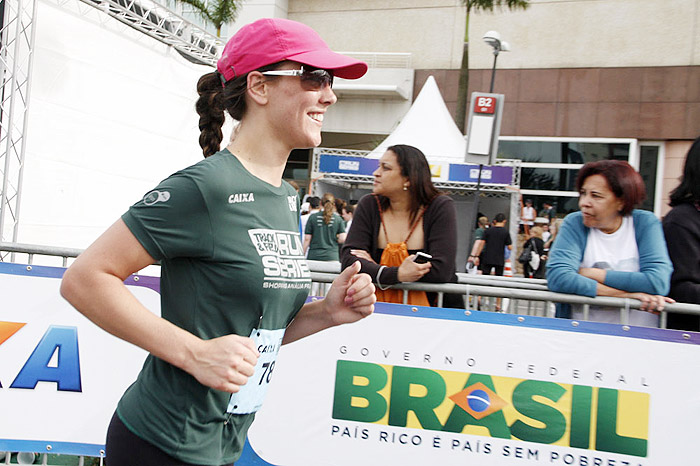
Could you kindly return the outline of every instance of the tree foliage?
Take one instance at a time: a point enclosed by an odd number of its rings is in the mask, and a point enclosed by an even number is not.
[[[197,14],[206,22],[214,25],[217,31],[217,36],[221,37],[221,27],[225,24],[235,21],[235,20],[244,0],[176,0],[174,1],[192,6]]]
[[[481,11],[492,12],[496,7],[507,8],[510,10],[525,9],[529,6],[529,0],[462,0],[462,4],[466,7],[466,17],[465,40],[464,40],[462,61],[460,71],[456,117],[455,117],[457,125],[462,132],[465,132],[465,123],[468,94],[469,76],[469,45],[468,41],[469,31],[469,23],[470,13]]]

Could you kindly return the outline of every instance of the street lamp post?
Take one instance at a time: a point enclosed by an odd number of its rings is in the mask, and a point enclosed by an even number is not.
[[[510,45],[505,41],[501,41],[500,34],[496,31],[488,31],[482,38],[485,42],[493,48],[493,52],[494,58],[489,93],[493,93],[495,78],[497,58],[501,51],[505,52],[510,50]],[[476,223],[480,201],[481,187],[481,180],[483,165],[481,162],[479,165],[477,181],[475,192],[475,196],[470,223],[468,229],[468,240],[467,244],[470,245],[476,229]],[[474,251],[472,245],[468,253],[470,256]]]
[[[501,41],[500,34],[496,31],[488,31],[483,37],[484,42],[493,48],[493,53],[494,57],[489,93],[493,93],[494,83],[495,82],[496,66],[498,56],[501,51],[505,52],[510,50],[510,45],[505,41]]]

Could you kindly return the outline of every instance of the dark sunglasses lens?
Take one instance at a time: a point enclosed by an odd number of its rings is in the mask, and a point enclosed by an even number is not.
[[[309,71],[305,71],[301,76],[301,80],[308,85],[314,89],[318,89],[322,88],[326,85],[332,87],[333,83],[333,75],[329,72],[325,70],[313,70]]]

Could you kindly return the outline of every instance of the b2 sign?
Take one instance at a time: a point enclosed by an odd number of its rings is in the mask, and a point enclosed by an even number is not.
[[[69,305],[59,294],[60,279],[65,269],[0,263],[0,387],[0,410],[3,414],[0,424],[0,451],[26,451],[98,456],[104,444],[107,426],[122,393],[135,379],[146,356],[145,352],[104,332]],[[154,313],[159,313],[158,279],[151,277],[131,277],[127,282],[132,293]]]
[[[491,114],[495,113],[496,104],[497,100],[495,97],[490,97],[482,96],[475,99],[476,100],[474,108],[474,113]]]

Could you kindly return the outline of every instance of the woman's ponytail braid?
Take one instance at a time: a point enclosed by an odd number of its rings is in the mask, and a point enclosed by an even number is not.
[[[225,110],[235,121],[241,121],[246,111],[246,103],[245,96],[247,88],[247,74],[224,82],[222,75],[217,71],[202,76],[199,80],[197,86],[197,91],[200,96],[195,105],[196,110],[200,117],[199,122],[200,135],[199,142],[205,158],[219,151],[223,137],[222,128],[225,121]],[[275,63],[261,67],[258,71],[266,71],[276,69],[280,63]]]
[[[214,72],[203,75],[199,80],[197,86],[197,91],[200,96],[196,103],[196,110],[199,115],[199,126],[200,132],[199,143],[203,150],[203,154],[205,158],[219,151],[221,143],[223,139],[222,127],[225,121],[223,101],[223,88],[218,73]]]

